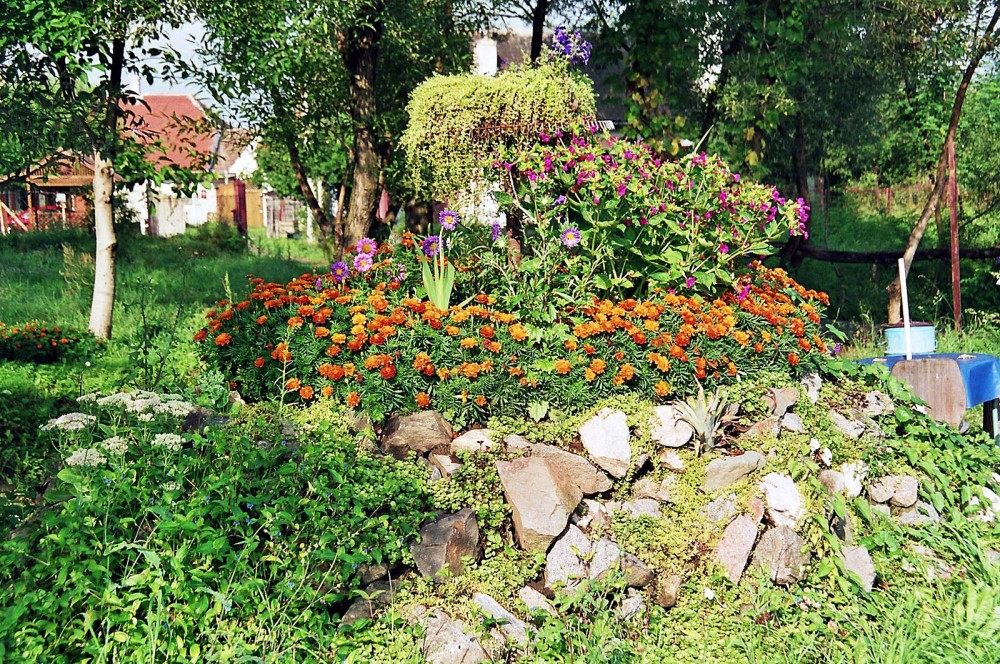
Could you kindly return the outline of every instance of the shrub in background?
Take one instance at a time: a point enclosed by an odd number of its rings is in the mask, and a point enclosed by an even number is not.
[[[0,360],[8,360],[39,363],[50,363],[66,358],[80,357],[94,352],[100,344],[89,332],[79,331],[72,327],[64,329],[58,326],[42,326],[31,321],[22,325],[10,325],[0,322]]]

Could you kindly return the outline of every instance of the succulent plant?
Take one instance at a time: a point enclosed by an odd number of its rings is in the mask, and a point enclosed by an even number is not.
[[[721,436],[724,428],[735,421],[739,405],[727,403],[727,395],[720,389],[713,393],[711,398],[707,398],[703,387],[699,382],[697,395],[676,404],[681,419],[690,425],[694,431],[694,444],[696,456],[700,456],[703,451],[710,451]]]

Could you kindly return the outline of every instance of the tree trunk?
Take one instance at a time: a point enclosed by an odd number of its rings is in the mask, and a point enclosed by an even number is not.
[[[533,63],[540,58],[544,39],[544,32],[549,4],[549,0],[536,0],[532,13],[531,19],[532,25],[532,35],[530,49],[530,58]]]
[[[285,135],[285,142],[300,191],[324,238],[333,235],[336,242],[339,235],[337,227],[331,222],[323,207],[320,203],[310,183],[302,161],[298,146],[294,137]]]
[[[354,151],[353,174],[350,199],[346,218],[344,244],[340,248],[352,245],[368,233],[377,206],[378,194],[378,179],[381,168],[374,127],[374,119],[377,111],[375,90],[379,44],[383,29],[384,0],[378,0],[373,5],[370,16],[349,31],[343,44],[342,57],[349,75],[349,98],[354,129]]]
[[[792,159],[798,197],[803,199],[806,205],[811,206],[808,184],[808,170],[805,131],[803,118],[801,114],[795,117],[794,144]],[[782,251],[781,256],[782,263],[797,267],[801,264],[803,258],[802,251],[804,245],[808,240],[810,228],[810,221],[806,220],[805,235],[791,236]]]
[[[94,197],[94,211],[96,242],[95,267],[95,278],[89,324],[89,330],[99,339],[107,340],[111,337],[116,280],[116,254],[117,244],[113,218],[112,202],[114,183],[114,163],[99,152],[95,152],[93,185]]]
[[[964,73],[960,84],[956,92],[950,121],[938,163],[934,187],[916,224],[911,232],[904,250],[904,274],[908,274],[915,253],[926,229],[938,206],[947,176],[947,157],[951,146],[954,142],[968,88],[975,73],[982,59],[995,45],[994,31],[1000,18],[1000,5],[995,10]],[[900,279],[898,275],[887,288],[888,296],[888,308],[887,317],[890,324],[898,323],[902,318],[902,299]]]

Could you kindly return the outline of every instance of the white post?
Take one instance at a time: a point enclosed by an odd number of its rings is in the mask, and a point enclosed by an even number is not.
[[[907,292],[905,263],[904,258],[898,258],[898,265],[901,290],[902,307],[904,323],[904,340],[906,357],[907,361],[912,359],[912,350],[910,330],[910,320],[908,308],[908,296]]]

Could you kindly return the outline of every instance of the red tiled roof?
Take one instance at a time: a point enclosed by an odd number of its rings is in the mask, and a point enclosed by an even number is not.
[[[154,150],[147,154],[147,160],[158,165],[174,164],[180,167],[199,170],[208,169],[218,148],[218,131],[208,119],[202,106],[189,94],[147,94],[142,97],[144,103],[138,103],[131,109],[140,121],[135,128],[140,141],[148,144],[159,143],[166,151]]]

